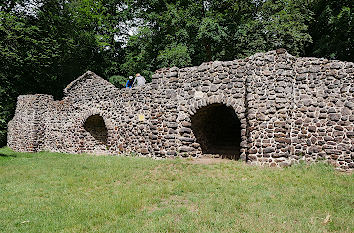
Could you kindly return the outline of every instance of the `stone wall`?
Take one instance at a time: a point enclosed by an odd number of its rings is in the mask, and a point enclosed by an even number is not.
[[[149,156],[158,158],[180,156],[202,156],[207,153],[218,154],[224,157],[240,159],[252,164],[272,166],[285,166],[304,160],[311,162],[321,160],[327,160],[337,167],[343,169],[354,169],[354,78],[354,63],[314,58],[296,58],[281,49],[264,53],[260,53],[245,59],[223,62],[218,61],[205,63],[199,66],[179,69],[175,67],[156,71],[151,82],[142,88],[118,89],[92,72],[88,72],[67,86],[63,100],[55,101],[49,95],[35,95],[19,96],[15,116],[8,126],[8,146],[17,151],[52,151],[74,153],[115,154],[134,152],[144,156]]]

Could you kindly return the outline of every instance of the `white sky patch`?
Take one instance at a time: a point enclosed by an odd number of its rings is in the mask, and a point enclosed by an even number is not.
[[[142,19],[135,19],[124,22],[121,22],[116,26],[120,28],[121,35],[114,35],[114,40],[117,42],[119,42],[123,43],[122,47],[126,47],[128,40],[130,36],[135,35],[139,32],[139,27],[143,26],[144,24]]]
[[[28,0],[30,1],[26,1],[22,4],[16,4],[15,8],[14,6],[14,11],[17,12],[25,13],[26,15],[30,15],[35,16],[36,14],[37,9],[43,5],[44,4],[39,1],[33,0]]]

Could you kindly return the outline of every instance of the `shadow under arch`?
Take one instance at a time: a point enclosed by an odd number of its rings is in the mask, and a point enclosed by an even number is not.
[[[212,103],[205,106],[198,108],[191,118],[192,129],[198,143],[200,144],[203,154],[220,154],[223,158],[236,159],[240,159],[241,128],[241,123],[233,107],[227,105],[222,103]]]
[[[108,131],[104,120],[103,117],[98,114],[96,114],[88,117],[85,121],[83,125],[84,129],[88,132],[89,132],[92,137],[97,141],[104,144],[107,144],[108,138]]]

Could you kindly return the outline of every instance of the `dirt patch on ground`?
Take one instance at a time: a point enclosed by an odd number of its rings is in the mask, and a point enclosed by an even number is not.
[[[205,164],[205,165],[221,163],[225,163],[233,161],[234,160],[226,159],[219,158],[205,157],[201,157],[203,158],[198,158],[188,159],[188,162],[192,164]]]

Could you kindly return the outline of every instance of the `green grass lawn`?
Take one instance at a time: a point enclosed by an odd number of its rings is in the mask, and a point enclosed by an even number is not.
[[[26,153],[16,153],[5,147],[0,152],[0,232],[354,232],[354,189],[353,174],[346,174],[335,171],[332,167],[322,164],[309,166],[301,165],[283,169],[253,167],[237,161],[229,161],[211,164],[197,164],[187,160],[155,160],[146,158],[107,156],[75,155],[43,152],[34,154]]]

